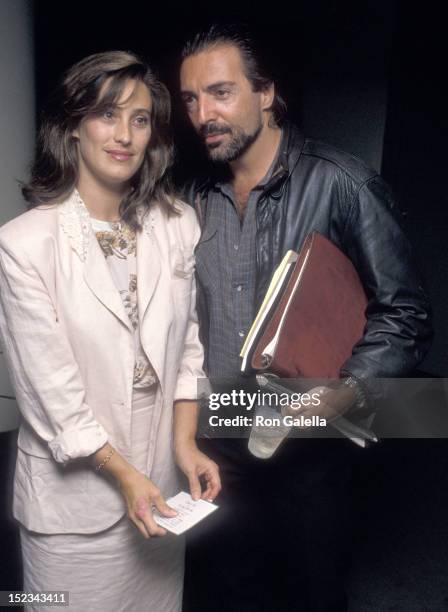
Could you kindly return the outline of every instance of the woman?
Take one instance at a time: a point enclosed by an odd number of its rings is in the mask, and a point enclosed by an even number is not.
[[[207,483],[202,498],[214,499],[220,488],[217,466],[196,448],[196,381],[202,374],[202,354],[195,311],[193,251],[200,232],[192,209],[173,198],[167,174],[173,153],[168,133],[170,102],[167,90],[139,58],[130,53],[114,51],[87,57],[69,70],[55,94],[42,123],[31,182],[22,189],[31,209],[0,229],[0,321],[10,372],[22,415],[14,491],[14,514],[20,523],[25,591],[69,590],[71,610],[180,610],[183,572],[183,538],[169,535],[154,522],[153,509],[168,517],[176,515],[164,500],[179,491],[175,461],[187,476],[194,499],[201,497],[200,477]]]

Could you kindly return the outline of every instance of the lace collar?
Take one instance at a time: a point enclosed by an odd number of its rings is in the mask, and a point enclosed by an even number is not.
[[[62,230],[68,237],[72,247],[82,261],[86,260],[90,242],[94,233],[92,229],[91,220],[89,213],[77,189],[75,189],[68,199],[63,202],[59,207],[60,217],[60,223]],[[137,211],[138,219],[147,235],[151,237],[155,223],[155,219],[153,210],[148,211],[142,206],[138,206]]]

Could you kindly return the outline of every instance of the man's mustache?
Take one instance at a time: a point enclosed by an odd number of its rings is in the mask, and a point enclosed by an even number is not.
[[[199,134],[204,137],[228,133],[231,133],[231,128],[227,126],[223,126],[219,124],[215,123],[208,123],[200,127]]]

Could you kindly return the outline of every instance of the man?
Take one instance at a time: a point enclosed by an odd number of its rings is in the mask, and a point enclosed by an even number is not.
[[[356,158],[325,145],[305,139],[298,130],[284,119],[285,106],[251,39],[235,30],[215,27],[198,35],[184,47],[180,78],[182,99],[191,122],[217,171],[204,181],[195,181],[185,196],[197,210],[203,229],[196,256],[202,338],[206,346],[206,366],[209,377],[238,377],[240,368],[239,352],[275,269],[287,249],[299,250],[306,236],[315,230],[326,236],[350,258],[358,272],[369,299],[365,332],[341,370],[341,387],[326,394],[314,413],[329,417],[362,407],[368,396],[369,380],[375,377],[399,377],[408,375],[424,356],[430,342],[429,307],[412,264],[411,250],[397,223],[392,198],[383,180]],[[247,440],[210,440],[207,449],[222,468],[223,490],[217,515],[192,537],[187,571],[186,610],[288,610],[337,611],[346,609],[344,582],[348,565],[350,442],[346,440],[299,440],[288,440],[270,461],[253,458],[247,450]]]

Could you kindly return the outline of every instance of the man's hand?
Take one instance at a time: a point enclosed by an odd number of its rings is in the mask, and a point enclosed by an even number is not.
[[[301,406],[286,406],[282,408],[282,412],[283,416],[289,415],[295,417],[304,415],[305,419],[314,416],[318,416],[326,419],[327,424],[344,414],[352,407],[356,400],[356,396],[354,390],[348,387],[342,386],[336,389],[332,389],[324,386],[318,386],[306,392],[311,396],[315,394],[319,396],[319,402],[317,405]]]
[[[203,499],[209,501],[213,501],[221,490],[221,484],[218,465],[199,450],[194,440],[183,440],[182,442],[178,442],[175,447],[175,455],[177,464],[187,477],[189,482],[191,496],[195,500]],[[201,486],[200,479],[204,480],[206,485],[205,489],[201,494]]]

